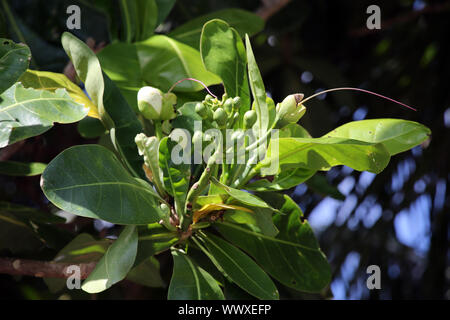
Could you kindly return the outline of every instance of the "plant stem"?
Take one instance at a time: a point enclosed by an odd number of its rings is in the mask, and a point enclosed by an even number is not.
[[[155,132],[156,137],[160,140],[162,140],[164,137],[162,130],[162,125],[161,121],[157,120],[153,120]]]

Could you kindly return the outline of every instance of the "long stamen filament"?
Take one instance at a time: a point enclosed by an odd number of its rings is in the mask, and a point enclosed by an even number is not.
[[[197,79],[193,78],[184,78],[174,83],[170,89],[168,90],[169,94],[176,86],[182,82],[187,81],[194,81],[202,85],[210,95],[217,99],[217,96],[213,94],[205,84],[201,81]]]
[[[367,90],[358,88],[346,87],[343,87],[339,88],[335,88],[322,91],[319,92],[308,97],[302,101],[301,100],[301,104],[303,104],[309,100],[325,93],[331,92],[335,91],[348,90],[358,91],[374,95],[385,99],[405,107],[412,110],[417,111],[416,109],[409,106],[403,103],[393,99],[377,93]]]

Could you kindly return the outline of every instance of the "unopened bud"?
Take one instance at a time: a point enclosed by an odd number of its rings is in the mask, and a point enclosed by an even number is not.
[[[255,110],[250,110],[245,113],[243,118],[244,128],[247,129],[252,128],[255,123],[257,119],[257,114]]]
[[[226,124],[228,117],[226,112],[222,108],[218,108],[218,109],[214,111],[213,120],[218,124],[219,128],[223,128],[227,125]]]

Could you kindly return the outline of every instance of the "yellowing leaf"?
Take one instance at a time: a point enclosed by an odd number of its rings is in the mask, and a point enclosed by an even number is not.
[[[202,218],[206,216],[210,213],[214,211],[227,210],[240,210],[251,213],[254,212],[249,209],[244,207],[233,205],[224,204],[218,203],[214,203],[212,204],[207,204],[198,210],[194,212],[193,221],[195,223]]]
[[[95,118],[100,119],[97,107],[82,90],[80,87],[68,79],[64,74],[42,71],[31,70],[29,68],[21,77],[19,80],[25,88],[32,87],[30,88],[47,90],[52,92],[60,88],[65,88],[72,99],[81,104],[89,108],[88,116]]]

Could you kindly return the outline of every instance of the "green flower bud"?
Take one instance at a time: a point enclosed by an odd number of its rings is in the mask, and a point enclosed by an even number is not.
[[[222,102],[226,101],[228,97],[227,93],[224,93],[222,97]]]
[[[207,94],[205,97],[204,101],[210,101],[214,99],[210,94]]]
[[[206,119],[207,117],[207,108],[203,103],[199,102],[200,103],[197,103],[195,107],[195,111],[202,119]]]
[[[143,116],[147,119],[152,120],[169,120],[174,118],[175,116],[173,105],[176,104],[176,97],[173,93],[169,93],[163,94],[161,90],[149,86],[145,86],[140,89],[138,93],[138,106],[139,110]]]
[[[224,103],[223,106],[225,110],[228,114],[231,114],[233,110],[233,100],[232,98],[228,98]]]
[[[238,110],[240,108],[241,104],[241,98],[239,97],[234,97],[233,100],[233,110]]]
[[[166,205],[168,204],[162,203],[160,206],[161,211],[166,215],[169,215],[170,214],[170,210],[169,206]]]
[[[202,130],[201,132],[200,130],[195,132],[192,138],[192,143],[193,145],[200,144],[202,143],[203,139],[203,135]]]
[[[288,96],[280,103],[276,107],[276,111],[280,119],[284,123],[295,123],[303,116],[306,111],[306,109],[301,103],[304,96],[303,94],[293,94]]]
[[[147,86],[141,88],[138,92],[138,106],[139,110],[143,116],[147,119],[152,120],[159,120],[162,109],[163,101],[163,93],[159,89]]]
[[[248,110],[244,115],[243,120],[244,124],[244,128],[247,129],[251,128],[255,123],[257,119],[257,114],[255,110]]]
[[[218,124],[219,128],[224,128],[226,125],[228,117],[226,112],[222,108],[218,108],[214,113],[213,116],[213,120]]]

